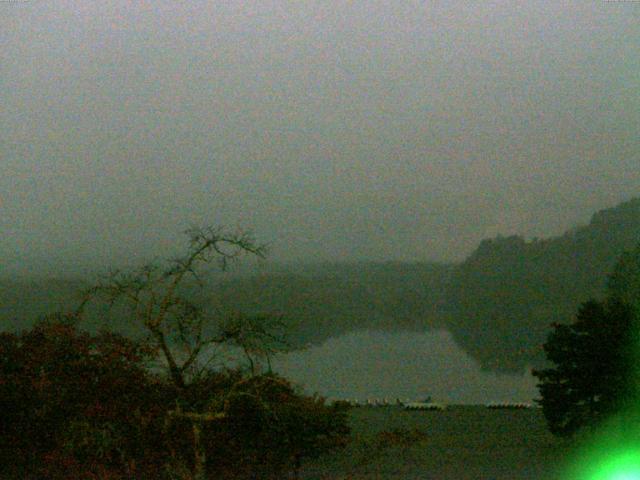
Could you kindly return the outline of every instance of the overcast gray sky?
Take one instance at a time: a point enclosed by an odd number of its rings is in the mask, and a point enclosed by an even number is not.
[[[575,1],[290,1],[144,1],[0,1],[0,269],[68,269],[167,254],[190,224],[221,224],[252,229],[260,239],[271,242],[273,260],[382,259],[409,260],[458,260],[469,254],[480,239],[501,233],[548,237],[589,219],[591,213],[640,193],[640,2]]]

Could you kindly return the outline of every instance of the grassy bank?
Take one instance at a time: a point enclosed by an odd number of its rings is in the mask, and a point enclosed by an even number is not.
[[[352,443],[347,449],[330,457],[305,465],[301,476],[306,480],[335,479],[432,479],[436,480],[489,479],[559,479],[569,448],[567,444],[555,438],[547,431],[542,413],[539,409],[517,410],[491,410],[481,406],[453,406],[442,412],[406,411],[396,407],[380,408],[356,408],[351,411]]]

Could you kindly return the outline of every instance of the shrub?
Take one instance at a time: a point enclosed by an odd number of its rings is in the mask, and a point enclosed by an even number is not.
[[[211,372],[179,389],[170,380],[152,376],[144,366],[151,352],[140,344],[113,333],[91,335],[76,328],[71,317],[55,316],[39,323],[32,330],[18,334],[0,333],[0,435],[0,475],[4,478],[88,479],[103,480],[176,478],[175,472],[181,471],[189,477],[195,470],[195,454],[205,453],[207,474],[213,478],[278,478],[285,472],[298,469],[303,458],[316,456],[346,444],[349,432],[345,407],[325,405],[323,398],[303,396],[286,380],[274,374],[246,377],[239,371]],[[210,413],[211,420],[194,421],[189,414],[207,418]],[[200,451],[196,446],[195,431],[200,431]]]
[[[205,431],[208,459],[208,471],[214,476],[231,476],[253,478],[279,478],[284,472],[298,469],[303,459],[315,457],[346,445],[349,434],[346,408],[326,404],[323,398],[315,396],[309,397],[298,393],[288,381],[276,375],[268,374],[250,378],[237,383],[227,394],[225,408],[227,416],[220,424],[212,425]]]
[[[156,443],[153,439],[160,427],[163,411],[159,406],[159,389],[144,367],[145,351],[138,343],[108,332],[92,336],[75,328],[70,317],[54,316],[39,323],[32,330],[18,334],[3,333],[0,337],[0,407],[3,413],[1,423],[3,434],[0,441],[0,469],[21,471],[26,475],[37,474],[45,478],[55,478],[57,466],[68,473],[77,469],[74,465],[82,465],[86,471],[77,478],[99,475],[129,474],[136,463],[148,463],[149,447]]]

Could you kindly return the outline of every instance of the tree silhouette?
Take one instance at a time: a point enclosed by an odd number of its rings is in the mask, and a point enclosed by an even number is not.
[[[586,426],[593,426],[617,413],[630,411],[640,398],[640,318],[638,314],[640,275],[640,246],[634,250],[623,254],[608,281],[608,297],[603,301],[589,300],[580,306],[574,323],[568,325],[555,323],[543,347],[548,361],[554,365],[550,368],[532,371],[539,380],[540,402],[551,432],[558,435],[569,435]]]
[[[206,455],[201,437],[204,424],[211,422],[218,422],[226,418],[225,405],[229,404],[227,396],[235,392],[232,388],[224,398],[210,401],[206,409],[197,409],[191,400],[190,390],[206,379],[213,346],[224,344],[235,345],[245,353],[251,368],[251,375],[255,374],[256,359],[264,358],[284,348],[283,325],[279,318],[267,315],[257,316],[236,315],[231,318],[220,318],[196,304],[183,293],[190,280],[203,287],[200,277],[206,265],[216,262],[223,271],[232,262],[247,254],[261,258],[265,256],[265,246],[257,243],[251,235],[245,232],[233,233],[220,228],[208,227],[188,229],[189,245],[186,254],[163,264],[153,263],[128,271],[117,271],[105,276],[93,287],[87,291],[76,313],[80,319],[88,301],[101,298],[111,304],[121,302],[128,307],[133,321],[147,333],[147,341],[164,361],[169,377],[176,391],[175,409],[169,411],[168,418],[188,420],[192,425],[193,449],[193,479],[205,478]]]

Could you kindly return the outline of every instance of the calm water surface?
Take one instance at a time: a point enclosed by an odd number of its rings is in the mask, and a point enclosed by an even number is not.
[[[528,373],[520,375],[509,375],[484,372],[454,341],[447,331],[436,331],[423,333],[409,332],[397,332],[359,331],[328,340],[321,345],[277,357],[273,363],[275,370],[302,386],[309,393],[316,392],[329,398],[365,400],[379,398],[420,400],[427,396],[441,402],[474,404],[501,401],[530,402],[539,395],[535,387],[536,379]]]

